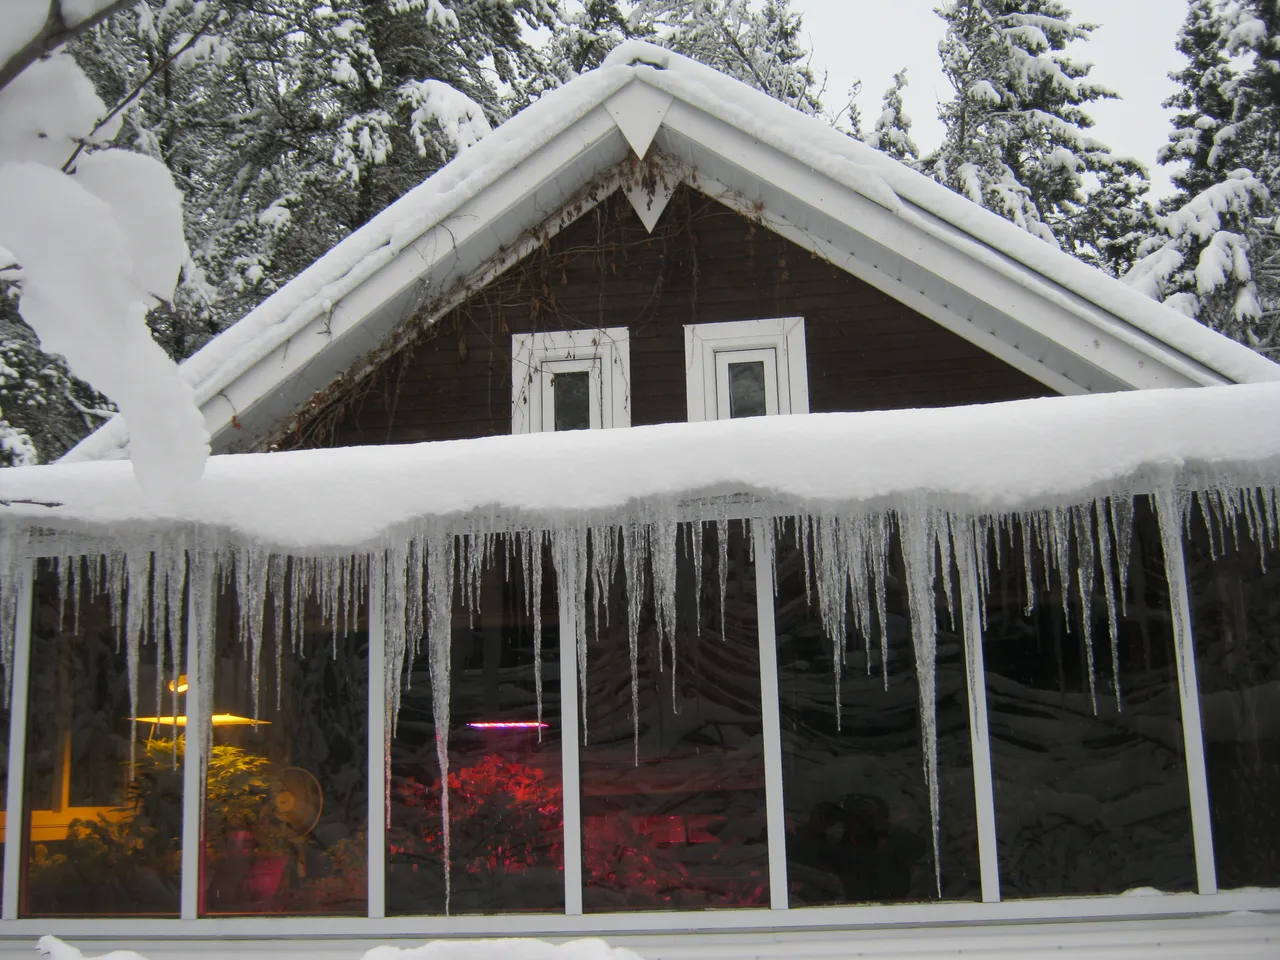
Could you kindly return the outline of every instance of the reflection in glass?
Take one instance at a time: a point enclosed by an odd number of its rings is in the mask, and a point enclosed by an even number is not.
[[[563,841],[558,622],[554,573],[549,554],[545,559],[541,602],[543,703],[542,726],[538,727],[533,617],[529,610],[520,561],[499,550],[483,574],[478,613],[469,613],[455,592],[449,744],[451,871],[449,913],[562,912],[564,908]],[[413,664],[391,747],[390,817],[387,865],[387,907],[389,915],[444,914],[446,909],[440,789],[428,659],[425,652]]]
[[[1168,595],[1158,529],[1145,501],[1139,501],[1135,517],[1127,594],[1119,626],[1121,704],[1117,704],[1100,570],[1091,615],[1096,660],[1097,714],[1090,703],[1087,662],[1075,576],[1070,584],[1047,580],[1034,546],[1035,603],[1028,616],[1021,534],[1004,543],[1001,569],[995,573],[987,599],[988,620],[984,644],[1001,888],[1004,898],[1117,893],[1142,886],[1178,892],[1195,889],[1190,813]]]
[[[689,524],[679,527],[674,691],[670,651],[659,647],[652,596],[646,598],[639,617],[639,742],[633,739],[627,603],[620,565],[596,639],[587,643],[587,740],[581,752],[584,862],[584,907],[589,911],[738,907],[769,904],[768,871],[755,575],[742,522],[729,524],[727,580],[722,618],[715,527],[707,523],[701,549],[701,599],[698,603]],[[588,636],[595,637],[595,598],[589,600]]]
[[[581,430],[590,428],[590,374],[586,370],[558,373],[553,376],[555,431]]]
[[[1212,831],[1219,887],[1276,886],[1280,879],[1280,714],[1276,705],[1280,699],[1280,549],[1270,545],[1261,553],[1244,515],[1236,518],[1236,531],[1223,531],[1215,521],[1212,545],[1203,515],[1195,510],[1186,549],[1187,572],[1201,702]]]
[[[762,361],[728,363],[730,414],[731,418],[762,416],[766,415],[766,389],[765,366]]]
[[[277,662],[273,616],[265,616],[256,724],[215,724],[208,773],[200,899],[201,915],[233,914],[360,915],[367,913],[366,824],[367,807],[367,698],[368,652],[367,615],[362,601],[356,615],[356,632],[346,635],[323,618],[320,606],[310,597],[304,606],[300,649],[290,649],[292,625],[284,619],[285,649]],[[255,717],[251,666],[238,633],[238,602],[232,587],[218,597],[213,713],[248,718]],[[266,608],[274,609],[274,598],[268,597]]]
[[[878,621],[870,643],[850,625],[837,722],[831,642],[825,634],[816,604],[806,597],[802,556],[794,537],[794,524],[788,523],[777,553],[778,590],[776,608],[788,877],[792,907],[850,903],[936,900],[938,896],[933,857],[929,792],[924,773],[915,663],[900,556],[895,544],[886,581],[888,668],[882,660]],[[946,899],[977,898],[981,893],[963,644],[939,607],[937,694],[938,709],[942,896]]]
[[[78,604],[60,604],[57,578],[50,564],[40,563],[34,598],[27,720],[24,840],[26,847],[21,909],[22,916],[176,916],[179,910],[182,819],[182,768],[175,751],[174,727],[138,723],[130,767],[132,727],[125,652],[114,627],[110,602],[106,594],[92,595],[86,584]],[[172,664],[156,657],[168,642],[142,646],[138,696],[140,715],[172,715],[171,702],[161,683],[171,676]]]

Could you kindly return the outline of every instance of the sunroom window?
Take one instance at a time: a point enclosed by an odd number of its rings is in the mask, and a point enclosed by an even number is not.
[[[538,332],[512,335],[512,433],[527,433],[622,427],[630,426],[629,337],[627,327]]]

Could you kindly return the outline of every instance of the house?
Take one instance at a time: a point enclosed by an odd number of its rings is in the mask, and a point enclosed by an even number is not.
[[[1164,308],[861,144],[709,69],[645,44],[624,44],[601,68],[544,97],[371,221],[186,363],[218,452],[200,485],[175,501],[146,500],[129,476],[124,425],[112,421],[59,464],[0,474],[0,646],[11,683],[6,819],[0,944],[22,952],[43,932],[161,956],[251,948],[351,956],[372,943],[443,936],[606,936],[651,958],[722,953],[772,957],[1003,954],[1267,956],[1280,945],[1280,507],[1280,366]]]

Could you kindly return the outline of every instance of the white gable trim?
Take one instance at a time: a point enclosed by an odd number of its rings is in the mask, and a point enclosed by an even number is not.
[[[644,158],[674,99],[671,95],[648,84],[633,82],[626,85],[606,102],[606,109],[624,135],[638,159]]]

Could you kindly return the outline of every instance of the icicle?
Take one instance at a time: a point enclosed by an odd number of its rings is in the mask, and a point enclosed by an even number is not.
[[[1094,715],[1098,713],[1096,686],[1096,671],[1092,627],[1092,600],[1094,588],[1094,537],[1091,511],[1081,506],[1070,507],[1070,524],[1073,530],[1077,551],[1077,570],[1076,583],[1082,623],[1082,636],[1085,647],[1090,699]],[[1064,593],[1064,611],[1068,609],[1067,598]]]
[[[695,590],[694,602],[695,620],[695,636],[701,637],[703,590],[703,566],[704,536],[703,521],[699,519],[693,521],[690,525],[691,545]],[[776,593],[776,572],[775,574],[775,595]]]
[[[398,541],[390,546],[376,562],[384,564],[383,587],[384,651],[384,700],[386,708],[385,722],[390,735],[394,735],[398,723],[404,674],[411,669],[412,656],[408,639],[407,582],[415,580],[421,584],[421,569],[410,568],[410,552],[413,541]]]
[[[1173,629],[1176,661],[1180,687],[1185,688],[1185,679],[1194,668],[1194,648],[1182,612],[1186,607],[1187,599],[1185,595],[1186,585],[1183,567],[1182,517],[1186,504],[1180,503],[1173,489],[1166,487],[1156,490],[1152,498],[1160,533]]]
[[[719,610],[718,630],[722,641],[726,639],[726,601],[727,593],[729,521],[724,516],[716,517],[715,523],[717,546],[717,566]]]
[[[901,515],[904,525],[901,539],[906,570],[908,602],[911,615],[911,630],[916,663],[920,715],[924,753],[924,771],[929,791],[936,886],[940,898],[941,892],[940,843],[940,805],[937,749],[936,682],[937,625],[934,587],[936,574],[937,529],[935,518],[924,512],[908,511]]]
[[[887,586],[888,560],[891,547],[891,531],[888,514],[878,513],[872,528],[873,539],[869,539],[867,547],[875,586],[875,607],[880,630],[882,683],[886,693],[889,689],[888,670],[888,634],[886,594]]]
[[[1108,625],[1115,697],[1118,712],[1122,710],[1119,649],[1118,642],[1119,625],[1117,612],[1116,589],[1112,565],[1112,534],[1111,515],[1102,500],[1096,500],[1093,505],[1097,532],[1097,543],[1099,547],[1099,563],[1102,573],[1104,593],[1107,607]]]
[[[959,579],[960,606],[966,662],[966,677],[968,686],[971,722],[975,718],[974,707],[978,694],[978,685],[984,678],[978,667],[978,657],[982,636],[979,626],[981,618],[982,595],[985,591],[983,570],[987,544],[985,529],[972,521],[958,523],[951,531],[955,541],[954,556]]]
[[[661,644],[665,640],[669,650],[671,660],[670,685],[673,710],[676,704],[677,590],[677,553],[679,530],[674,514],[663,513],[652,525],[649,534],[654,607],[659,636],[659,664],[661,665]]]
[[[1030,617],[1035,606],[1035,580],[1032,568],[1032,533],[1033,519],[1030,513],[1023,513],[1018,515],[1017,522],[1020,535],[1024,567],[1026,604],[1024,614]],[[1048,589],[1047,574],[1046,575],[1046,589]]]
[[[441,530],[430,533],[426,539],[428,588],[427,593],[427,635],[437,756],[441,779],[441,806],[444,874],[445,880],[445,911],[448,916],[451,900],[451,828],[448,778],[449,767],[450,696],[452,633],[452,612],[454,588],[455,538],[451,532]]]
[[[1112,524],[1116,545],[1117,567],[1120,575],[1118,595],[1121,613],[1126,611],[1127,596],[1133,529],[1133,501],[1131,496],[1126,494],[1113,494],[1109,500]]]
[[[542,612],[543,564],[543,537],[540,531],[536,536],[536,542],[531,534],[525,534],[531,545],[528,551],[532,561],[527,570],[526,591],[533,620],[536,705],[536,713],[538,724],[538,737],[540,743],[542,737],[543,695],[543,666],[542,657],[543,635]]]
[[[627,596],[627,621],[632,710],[634,762],[638,767],[639,741],[639,696],[638,651],[639,624],[644,598],[644,587],[643,578],[645,558],[641,555],[642,528],[634,519],[622,528],[625,577]]]
[[[130,720],[131,735],[130,742],[129,779],[133,777],[138,706],[140,659],[140,650],[146,636],[149,606],[151,574],[151,556],[149,552],[131,552],[124,556],[123,568],[127,573],[127,612],[123,624],[127,666],[127,682],[131,715]]]

